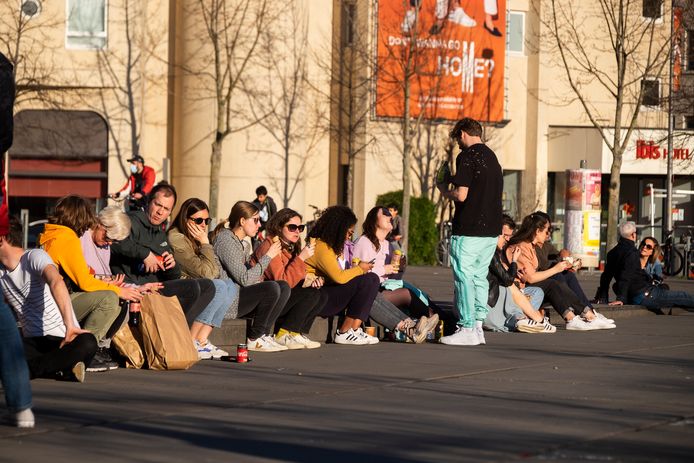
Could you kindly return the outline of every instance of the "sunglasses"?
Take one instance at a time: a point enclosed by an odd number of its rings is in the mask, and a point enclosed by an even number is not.
[[[298,224],[300,225],[292,224],[287,224],[286,226],[289,231],[292,232],[296,232],[296,231],[300,232],[300,233],[304,231],[305,227],[305,224]]]
[[[392,217],[392,215],[388,209],[386,208],[381,208],[382,215],[388,217]]]
[[[650,244],[645,244],[641,247],[649,250],[653,250],[654,248],[654,246]]]
[[[260,218],[258,217],[252,217],[248,219],[245,220],[253,220],[255,224],[259,224],[260,222]]]
[[[189,218],[189,220],[193,221],[195,224],[200,225],[204,223],[206,224],[204,225],[209,225],[211,221],[211,218],[201,218],[197,217],[199,218]]]

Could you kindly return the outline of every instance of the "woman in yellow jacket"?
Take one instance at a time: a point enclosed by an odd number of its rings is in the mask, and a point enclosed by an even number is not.
[[[362,323],[367,320],[378,291],[380,281],[377,275],[369,272],[374,263],[361,262],[352,268],[339,263],[345,260],[343,254],[345,241],[352,236],[357,219],[353,212],[347,206],[331,206],[325,210],[310,232],[308,237],[316,239],[314,255],[306,260],[307,273],[324,278],[325,283],[321,289],[329,298],[319,315],[326,317],[337,315],[345,311],[344,321],[336,333],[334,341],[338,344],[364,345],[378,343],[378,339],[365,333],[361,327]]]
[[[142,297],[141,288],[119,286],[97,279],[90,271],[83,254],[79,236],[96,224],[96,219],[93,207],[86,199],[76,195],[70,195],[60,199],[56,205],[55,211],[45,226],[44,231],[39,238],[39,244],[46,251],[56,264],[70,292],[74,311],[82,327],[91,332],[102,346],[104,340],[115,334],[114,324],[120,312],[119,298],[131,301],[139,301]],[[106,348],[101,347],[86,370],[91,371],[104,371],[118,367],[111,360]]]

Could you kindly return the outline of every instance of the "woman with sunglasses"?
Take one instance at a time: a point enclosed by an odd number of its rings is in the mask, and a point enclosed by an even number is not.
[[[345,313],[344,321],[335,333],[334,342],[338,344],[362,345],[379,343],[378,338],[366,334],[360,325],[368,319],[377,294],[380,281],[378,276],[370,272],[374,264],[364,261],[351,268],[345,263],[343,268],[342,262],[347,262],[344,257],[345,243],[352,237],[357,220],[351,209],[345,206],[331,206],[326,209],[316,222],[308,237],[316,239],[314,255],[306,260],[307,272],[319,278],[323,278],[325,282],[321,289],[329,298],[320,314],[323,318]]]
[[[653,237],[644,237],[640,243],[638,249],[639,249],[641,266],[654,280],[663,281],[663,270],[659,258],[661,253],[658,241]]]
[[[384,299],[394,305],[396,309],[394,316],[388,316],[382,322],[372,309],[372,317],[388,329],[402,331],[415,343],[425,342],[428,333],[438,326],[439,317],[429,305],[428,297],[419,289],[411,285],[405,283],[400,279],[389,279],[400,270],[391,264],[390,246],[387,237],[393,228],[392,221],[392,215],[386,207],[376,206],[369,211],[362,225],[363,235],[356,241],[353,252],[354,257],[362,261],[375,263],[371,271],[379,277],[381,285],[380,294]],[[416,324],[409,316],[417,317],[419,320]],[[406,315],[402,310],[406,311],[410,315]]]
[[[233,318],[252,315],[253,323],[248,329],[248,350],[263,352],[274,352],[287,350],[286,346],[277,343],[272,335],[272,328],[290,296],[290,287],[285,281],[262,281],[263,272],[269,267],[270,261],[280,254],[282,250],[280,242],[273,242],[255,264],[250,261],[251,247],[248,238],[256,237],[260,227],[259,209],[248,201],[239,201],[232,207],[227,221],[220,224],[216,227],[211,238],[216,256],[221,265],[221,278],[232,280],[241,287],[238,297],[229,311]]]
[[[314,320],[327,301],[327,294],[319,292],[323,279],[315,279],[309,284],[305,284],[306,272],[305,260],[314,255],[314,249],[311,245],[302,246],[300,234],[304,231],[305,225],[301,223],[303,217],[292,209],[284,208],[273,215],[265,225],[266,237],[256,250],[251,260],[256,265],[274,242],[278,240],[282,247],[282,252],[271,260],[262,277],[270,281],[285,281],[291,288],[290,296],[275,325],[275,329],[279,328],[274,340],[289,349],[316,348],[320,347],[320,343],[310,340],[307,336]]]
[[[200,359],[217,359],[230,355],[207,340],[214,327],[220,327],[225,315],[239,295],[239,288],[233,281],[220,279],[220,270],[215,257],[213,248],[208,238],[208,226],[210,222],[208,206],[205,202],[197,198],[190,198],[183,203],[172,224],[167,236],[176,261],[181,271],[181,278],[199,279],[204,278],[212,280],[215,288],[215,293],[212,300],[195,319],[191,325],[190,331]]]
[[[615,328],[614,321],[603,316],[589,306],[584,305],[575,293],[569,288],[565,282],[552,279],[551,277],[571,267],[570,263],[563,260],[546,270],[539,270],[539,264],[536,247],[543,245],[549,236],[550,222],[545,214],[533,213],[525,218],[517,232],[512,236],[506,249],[506,256],[508,261],[512,261],[515,249],[520,248],[520,255],[517,259],[518,275],[521,287],[526,285],[539,287],[545,292],[545,298],[565,320],[567,330],[586,331],[590,330]]]

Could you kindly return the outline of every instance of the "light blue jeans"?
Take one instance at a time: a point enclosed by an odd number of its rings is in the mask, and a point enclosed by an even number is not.
[[[488,269],[497,246],[497,237],[452,236],[451,241],[451,263],[453,268],[454,282],[454,299],[459,318],[458,325],[468,328],[474,327],[476,321],[484,321],[488,312],[487,304],[489,287],[487,277]]]
[[[0,297],[0,377],[3,386],[7,407],[12,413],[32,407],[32,395],[29,380],[29,372],[27,363],[24,353],[23,345],[15,319],[8,305],[4,302],[4,298]]]
[[[215,327],[220,327],[225,314],[229,309],[234,299],[238,296],[239,288],[237,284],[230,280],[212,279],[215,289],[215,295],[211,301],[196,318],[196,322]]]
[[[525,317],[523,311],[514,301],[509,288],[501,286],[499,288],[499,297],[494,307],[488,307],[489,311],[484,323],[484,328],[494,331],[506,332],[515,330],[518,319]],[[539,309],[544,297],[544,293],[540,287],[529,287],[522,291],[530,298],[529,302],[535,310]]]

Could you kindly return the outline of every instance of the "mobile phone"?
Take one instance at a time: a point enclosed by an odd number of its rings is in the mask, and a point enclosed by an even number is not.
[[[374,264],[376,259],[375,258],[370,261],[369,260],[369,264]]]

